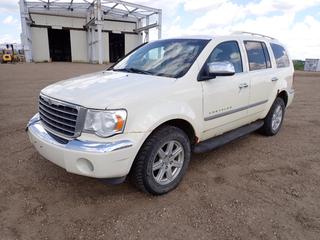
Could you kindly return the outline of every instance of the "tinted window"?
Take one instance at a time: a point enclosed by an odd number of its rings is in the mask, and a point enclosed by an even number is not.
[[[220,62],[227,61],[231,62],[234,66],[236,74],[243,71],[241,56],[239,48],[237,42],[233,41],[228,41],[230,42],[225,42],[220,44],[214,49],[209,57],[208,62]]]
[[[134,51],[114,66],[112,70],[116,71],[131,72],[136,73],[177,78],[182,77],[187,72],[203,49],[210,40],[194,39],[168,39],[166,40],[161,40],[149,43]]]
[[[270,68],[271,68],[271,64],[269,54],[266,46],[265,43],[256,41],[245,41],[245,47],[247,52],[249,64],[249,67],[250,71],[263,69]]]
[[[278,68],[289,67],[290,65],[290,61],[286,52],[285,49],[281,46],[280,45],[271,43],[271,47],[275,57],[276,63]]]

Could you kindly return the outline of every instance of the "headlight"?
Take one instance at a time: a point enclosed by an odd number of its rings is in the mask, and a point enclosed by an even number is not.
[[[90,108],[87,112],[84,127],[84,132],[91,132],[101,137],[108,137],[117,134],[122,133],[124,129],[127,115],[127,112],[124,110],[114,110],[110,111],[96,110],[90,110]]]

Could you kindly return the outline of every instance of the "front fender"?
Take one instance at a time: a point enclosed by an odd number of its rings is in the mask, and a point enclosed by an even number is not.
[[[197,137],[201,134],[201,122],[198,116],[202,116],[201,107],[197,108],[194,108],[183,102],[166,101],[151,107],[147,112],[145,109],[139,113],[135,112],[133,116],[128,115],[128,124],[127,128],[126,128],[128,132],[151,132],[159,126],[164,123],[171,120],[177,119],[181,119],[189,122],[192,126]],[[199,110],[193,110],[197,109]]]

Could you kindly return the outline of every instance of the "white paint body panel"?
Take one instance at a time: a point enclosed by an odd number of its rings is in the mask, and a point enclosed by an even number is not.
[[[238,36],[217,37],[208,44],[185,75],[179,79],[130,73],[108,71],[90,74],[59,82],[49,86],[42,90],[42,94],[64,101],[88,108],[101,109],[126,109],[128,114],[124,133],[108,138],[101,138],[91,134],[82,134],[78,139],[82,141],[92,141],[99,142],[119,140],[134,136],[134,146],[126,152],[127,156],[126,162],[120,172],[113,174],[106,170],[108,174],[97,174],[96,177],[121,177],[127,174],[138,151],[151,132],[164,122],[175,119],[183,119],[191,124],[199,141],[202,141],[265,117],[279,92],[285,91],[288,96],[287,107],[291,104],[293,97],[292,81],[293,77],[293,69],[292,62],[288,68],[276,69],[273,53],[269,50],[272,65],[270,69],[249,72],[247,58],[242,44],[244,40],[250,40],[265,41],[269,47],[269,41],[264,38],[248,36]],[[197,81],[199,72],[211,52],[218,43],[232,40],[239,41],[243,64],[243,72],[230,77],[219,77],[205,81]],[[104,161],[96,160],[101,164],[105,164],[102,169],[115,169],[113,162],[122,159],[120,151],[118,157],[115,153],[108,162],[109,155]],[[245,110],[228,113],[224,116],[215,118],[211,120],[204,120],[218,114],[213,109],[222,109],[221,112],[226,112],[232,109],[241,109]],[[71,159],[79,158],[81,154],[75,155],[71,151],[63,154],[63,162],[66,156]],[[60,151],[52,149],[41,153],[47,158],[53,158],[54,151]],[[239,84],[245,82],[250,86],[245,89],[239,90]],[[245,107],[262,101],[266,102],[246,109]],[[277,77],[279,81],[271,82],[272,77]],[[69,171],[73,166],[64,167]],[[71,171],[80,174],[79,172]]]

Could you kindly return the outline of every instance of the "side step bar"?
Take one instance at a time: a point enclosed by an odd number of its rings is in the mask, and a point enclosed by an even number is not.
[[[204,153],[210,151],[219,147],[223,145],[239,138],[257,130],[263,126],[264,122],[263,120],[259,120],[257,121],[239,128],[228,132],[223,134],[204,141],[199,143],[194,146],[193,152],[196,153]]]

